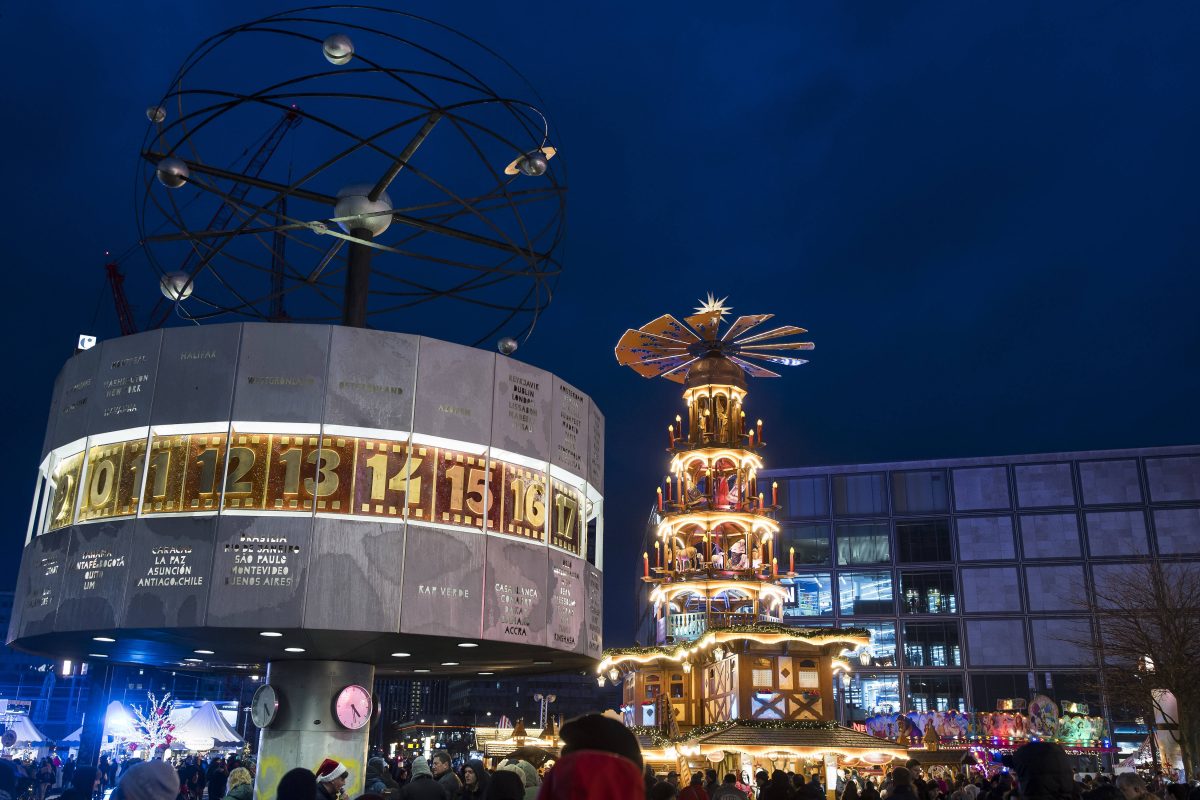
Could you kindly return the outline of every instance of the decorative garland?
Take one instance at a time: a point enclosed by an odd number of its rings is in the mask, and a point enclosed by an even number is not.
[[[743,633],[784,634],[813,639],[827,638],[832,639],[837,639],[839,634],[860,637],[870,637],[870,632],[864,628],[852,627],[835,628],[815,627],[800,627],[779,623],[757,622],[756,623],[738,624],[709,629],[706,633],[720,633],[724,632]]]
[[[790,730],[833,731],[843,728],[838,723],[830,721],[808,720],[728,720],[696,727],[691,729],[684,738],[689,739],[700,738],[736,726],[749,729],[764,730]]]
[[[672,741],[662,733],[661,729],[655,727],[633,726],[628,729],[636,736],[645,736],[649,738],[655,747],[664,748],[672,744]]]
[[[870,632],[865,629],[854,627],[840,628],[800,627],[777,623],[758,622],[714,628],[705,634],[725,633],[744,634],[778,634],[791,636],[800,639],[839,639],[838,633],[848,636],[869,638]],[[668,645],[632,646],[606,649],[603,654],[604,658],[637,655],[653,655],[672,656],[687,648],[686,644]]]

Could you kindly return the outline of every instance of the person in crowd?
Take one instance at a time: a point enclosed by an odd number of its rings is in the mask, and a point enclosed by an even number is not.
[[[712,800],[712,796],[721,785],[717,771],[711,768],[705,771],[705,776],[704,789],[710,800]]]
[[[647,795],[647,800],[673,800],[679,796],[677,786],[667,781],[662,781],[653,786]]]
[[[481,800],[486,795],[491,776],[480,759],[471,759],[462,767],[463,800]]]
[[[704,777],[703,773],[696,771],[691,775],[688,786],[681,790],[678,794],[679,800],[708,800],[708,795],[704,788]]]
[[[673,786],[678,790],[680,781],[678,772],[674,770],[669,770],[666,775],[666,782]]]
[[[209,766],[206,775],[206,780],[209,800],[216,800],[225,796],[227,792],[228,772],[224,759],[215,759]]]
[[[551,771],[544,778],[537,800],[582,800],[616,798],[627,800],[644,800],[646,795],[642,755],[636,738],[621,722],[599,714],[590,714],[572,720],[563,726],[559,735],[562,742],[561,756]]]
[[[227,783],[227,793],[222,800],[253,800],[253,779],[249,771],[243,767],[237,767],[228,774]],[[210,795],[209,800],[217,800]]]
[[[844,783],[844,787],[840,796],[842,800],[859,800],[859,792],[857,784],[853,779],[847,779]]]
[[[1037,741],[1022,745],[1012,756],[1012,765],[1017,777],[1021,800],[1074,800],[1076,793],[1073,768],[1070,759],[1060,745],[1051,742]]]
[[[169,763],[159,760],[136,763],[124,772],[111,796],[115,800],[174,800],[180,792],[179,774]]]
[[[891,783],[886,796],[888,800],[919,800],[913,785],[913,777],[909,769],[905,767],[896,767],[891,774]]]
[[[789,800],[793,797],[792,789],[786,773],[776,768],[758,795],[758,800]]]
[[[424,757],[414,757],[411,767],[411,779],[400,789],[399,800],[449,800],[444,787],[435,779]]]
[[[432,774],[439,784],[445,789],[448,800],[459,800],[462,788],[462,783],[457,774],[453,771],[451,758],[448,752],[444,750],[438,750],[433,752],[430,763]]]
[[[60,795],[60,800],[91,800],[99,790],[101,780],[101,776],[97,767],[87,766],[81,766],[73,769],[72,774],[71,786]]]
[[[510,760],[500,768],[516,772],[522,778],[525,800],[536,800],[540,789],[541,781],[540,775],[530,762],[523,760]]]
[[[349,769],[333,758],[326,758],[321,764],[316,772],[316,790],[313,795],[318,800],[339,800],[349,776]]]
[[[738,781],[738,776],[731,772],[726,774],[722,782],[712,793],[710,800],[748,800],[746,793],[742,791],[737,787]]]
[[[523,800],[525,789],[523,781],[519,773],[511,770],[496,770],[492,776],[484,800]]]
[[[863,780],[863,785],[859,795],[862,800],[881,800],[879,791],[873,779]]]
[[[1123,773],[1118,775],[1115,782],[1116,788],[1125,800],[1151,800],[1151,794],[1144,780],[1135,773]]]
[[[75,771],[78,766],[74,755],[69,755],[67,760],[64,762],[62,770],[62,785],[67,786],[73,786],[73,776]]]
[[[316,796],[317,786],[315,774],[310,770],[303,768],[295,768],[284,774],[277,787],[276,794],[277,800],[313,800]]]
[[[379,755],[369,759],[365,775],[364,786],[366,792],[379,794],[387,800],[393,800],[398,792],[399,786],[392,776],[385,759]]]

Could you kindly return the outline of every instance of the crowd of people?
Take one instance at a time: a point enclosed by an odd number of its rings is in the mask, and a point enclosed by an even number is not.
[[[682,776],[672,771],[660,777],[644,762],[637,740],[623,724],[604,715],[590,715],[568,722],[561,730],[562,752],[549,770],[539,770],[528,759],[508,758],[491,770],[480,760],[468,760],[457,769],[444,749],[410,761],[372,756],[363,775],[363,792],[353,800],[706,800],[825,800],[827,793],[819,772],[758,771],[752,779],[746,772],[719,774],[714,768]],[[1025,744],[996,772],[966,766],[957,771],[942,766],[926,772],[916,760],[874,776],[839,770],[834,792],[839,800],[1200,800],[1200,787],[1154,778],[1148,782],[1134,773],[1077,776],[1065,751],[1059,745],[1042,741]],[[47,759],[37,762],[0,761],[0,800],[99,800],[112,787],[111,800],[254,800],[255,763],[233,757],[202,760],[191,756],[175,766],[165,761],[103,760],[97,767]],[[346,787],[353,782],[349,767],[329,757],[315,771],[299,767],[284,774],[276,787],[276,800],[347,800]]]

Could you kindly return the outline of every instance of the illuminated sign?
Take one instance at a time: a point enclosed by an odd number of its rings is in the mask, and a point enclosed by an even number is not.
[[[309,431],[283,431],[278,424],[237,423],[221,431],[216,425],[174,426],[161,430],[138,429],[107,435],[99,442],[76,443],[54,451],[42,467],[48,483],[47,510],[40,532],[49,532],[77,523],[123,517],[177,514],[270,514],[279,512],[405,520],[498,533],[552,546],[576,555],[583,555],[587,521],[596,515],[586,482],[562,469],[515,454],[403,432],[371,431],[374,436],[352,436],[308,426]]]

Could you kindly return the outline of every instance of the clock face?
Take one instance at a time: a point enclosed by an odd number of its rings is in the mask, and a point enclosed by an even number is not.
[[[373,705],[369,691],[361,686],[355,685],[349,685],[342,689],[336,697],[334,709],[338,722],[345,727],[352,730],[361,728],[371,721]]]
[[[279,697],[275,688],[269,685],[263,685],[258,688],[253,696],[251,709],[251,719],[258,728],[267,728],[274,720],[279,710]]]

